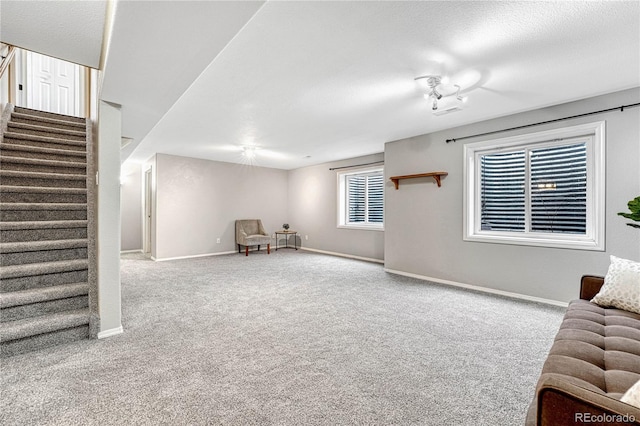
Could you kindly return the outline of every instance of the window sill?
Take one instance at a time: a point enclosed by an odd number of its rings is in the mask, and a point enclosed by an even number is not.
[[[370,231],[384,231],[384,227],[369,226],[361,225],[338,225],[337,228],[340,229],[365,230]]]
[[[605,251],[604,244],[599,244],[596,240],[585,238],[581,240],[565,238],[539,236],[526,237],[511,235],[482,235],[476,234],[474,235],[468,235],[463,238],[464,241],[500,244],[516,245],[540,247],[596,251]]]

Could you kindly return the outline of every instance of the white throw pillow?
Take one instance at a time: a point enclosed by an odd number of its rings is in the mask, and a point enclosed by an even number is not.
[[[640,408],[640,379],[625,393],[621,399],[621,401],[630,405]]]
[[[640,314],[640,263],[629,260],[618,258],[614,256],[610,256],[611,262],[602,287],[599,292],[591,301],[599,305],[607,307],[613,307]]]

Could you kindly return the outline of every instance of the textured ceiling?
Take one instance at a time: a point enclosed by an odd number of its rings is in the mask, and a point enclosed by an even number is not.
[[[122,105],[122,132],[124,137],[132,138],[133,142],[123,149],[122,156],[126,157],[200,74],[225,47],[260,7],[263,2],[174,1],[170,2],[130,1],[119,1],[116,9],[108,56],[107,57],[101,94],[101,99]]]
[[[106,2],[100,1],[23,1],[4,0],[0,2],[0,41],[33,51],[75,63],[99,69],[102,46],[103,33],[106,14]]]
[[[102,99],[122,105],[123,136],[134,139],[122,152],[122,157],[141,162],[157,152],[231,162],[246,162],[241,146],[250,145],[259,147],[253,164],[288,169],[383,151],[386,142],[624,89],[640,86],[640,1],[587,1],[515,2],[503,1],[351,2],[307,2],[285,1],[255,2],[173,1],[152,2],[120,0],[116,7],[109,53],[104,71]],[[106,5],[105,1],[0,1],[0,40],[95,68],[100,59]],[[461,111],[435,117],[414,77],[432,73],[446,75],[462,86],[469,99]]]
[[[640,85],[640,14],[638,2],[445,2],[267,2],[226,46],[145,137],[130,158],[141,161],[157,152],[231,162],[248,162],[242,155],[242,145],[258,146],[253,164],[288,169],[383,151],[385,142],[610,92]],[[435,117],[414,78],[429,73],[443,73],[460,83],[469,99],[462,111]]]

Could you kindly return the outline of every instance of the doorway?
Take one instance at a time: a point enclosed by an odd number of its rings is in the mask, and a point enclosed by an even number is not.
[[[20,62],[22,66],[21,79],[23,83],[18,86],[22,106],[33,109],[67,115],[83,117],[84,113],[85,92],[84,87],[85,82],[84,67],[76,64],[33,52],[22,50]]]
[[[144,222],[143,226],[144,234],[144,239],[143,250],[145,255],[149,257],[151,256],[151,248],[152,244],[151,240],[152,230],[151,224],[152,216],[152,169],[150,168],[145,171],[144,186]]]

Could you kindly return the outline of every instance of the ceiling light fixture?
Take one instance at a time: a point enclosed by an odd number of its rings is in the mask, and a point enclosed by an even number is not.
[[[431,101],[432,109],[435,112],[438,108],[438,101],[444,97],[455,95],[456,100],[463,102],[467,102],[467,98],[460,95],[461,86],[456,84],[450,85],[448,78],[437,75],[428,75],[424,76],[421,76],[414,79],[415,81],[419,81],[426,84],[428,92],[424,94],[424,98]]]
[[[253,146],[244,146],[243,149],[243,153],[242,153],[246,158],[251,159],[255,158],[257,149],[257,147]]]

